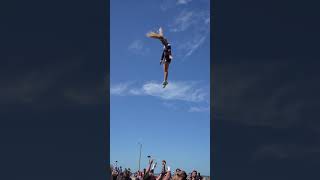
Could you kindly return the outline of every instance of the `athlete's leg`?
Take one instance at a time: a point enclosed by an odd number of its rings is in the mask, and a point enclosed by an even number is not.
[[[167,81],[168,77],[168,75],[169,63],[165,62],[167,63],[164,63],[164,81]]]

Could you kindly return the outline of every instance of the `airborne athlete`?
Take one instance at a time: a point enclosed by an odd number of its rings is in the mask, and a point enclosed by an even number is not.
[[[162,54],[160,62],[160,65],[163,64],[164,70],[164,80],[162,84],[164,89],[168,83],[167,78],[168,80],[168,74],[169,64],[170,64],[172,59],[171,46],[167,40],[163,35],[163,31],[161,27],[160,26],[158,33],[154,32],[151,32],[147,33],[147,37],[158,39],[160,40],[163,45],[164,45]]]

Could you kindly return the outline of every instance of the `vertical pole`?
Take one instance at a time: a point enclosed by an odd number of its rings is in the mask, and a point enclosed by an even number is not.
[[[139,170],[140,172],[140,168],[141,158],[141,154],[142,144],[140,143],[139,142],[140,146],[139,159]]]

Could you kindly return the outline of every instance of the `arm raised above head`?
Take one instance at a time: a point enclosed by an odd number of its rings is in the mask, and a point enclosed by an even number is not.
[[[147,166],[146,174],[150,172],[152,165],[154,160],[150,160],[149,163],[148,168]]]

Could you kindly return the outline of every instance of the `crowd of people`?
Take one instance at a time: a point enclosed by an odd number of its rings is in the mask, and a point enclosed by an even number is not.
[[[114,180],[204,180],[204,179],[200,174],[200,173],[195,170],[188,174],[183,170],[179,168],[177,168],[173,173],[170,167],[166,165],[166,161],[164,160],[162,161],[162,165],[161,172],[157,176],[154,172],[155,169],[157,165],[153,160],[149,160],[149,164],[148,164],[147,168],[143,169],[143,171],[138,170],[137,172],[132,173],[130,168],[126,168],[123,170],[121,166],[119,167],[114,167],[110,166],[110,171],[111,179]]]

